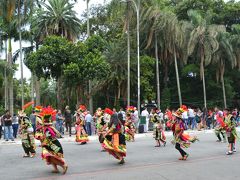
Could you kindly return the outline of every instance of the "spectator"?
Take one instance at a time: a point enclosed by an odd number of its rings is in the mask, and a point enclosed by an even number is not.
[[[206,128],[206,123],[208,115],[208,111],[207,108],[203,108],[202,119],[202,125],[205,130]]]
[[[211,125],[213,121],[213,112],[210,110],[209,109],[206,123],[208,129],[211,129]]]
[[[182,114],[183,121],[185,126],[185,129],[188,129],[188,125],[191,125],[189,124],[188,123],[188,112],[186,111],[185,110]]]
[[[34,135],[36,131],[36,118],[35,111],[32,111],[31,115],[29,117],[30,120],[34,131]]]
[[[14,113],[12,120],[13,135],[14,138],[17,138],[18,129],[19,125],[19,119],[17,115],[15,114]]]
[[[138,115],[138,111],[136,107],[134,107],[133,120],[133,121],[135,125],[136,133],[138,131],[139,119]]]
[[[86,130],[88,135],[91,136],[92,132],[91,131],[91,126],[93,118],[89,111],[87,111],[87,115],[85,117],[86,126]]]
[[[71,112],[68,105],[67,107],[66,105],[65,111],[65,115],[64,113],[65,120],[66,132],[70,131],[69,132],[69,136],[71,136],[72,121],[72,117]]]
[[[9,141],[10,138],[13,142],[14,140],[13,135],[12,122],[12,118],[8,109],[7,111],[6,109],[5,114],[3,117],[4,124],[4,128],[5,140],[8,141]]]
[[[0,118],[0,140],[2,136],[2,132],[3,120],[2,115]]]
[[[120,108],[119,114],[120,113],[122,114],[122,118],[124,122],[126,119],[126,114],[124,110],[122,109],[124,108]]]
[[[195,118],[197,123],[197,127],[198,131],[201,131],[201,121],[202,113],[200,109],[198,108],[196,112],[196,114]]]
[[[190,107],[188,109],[188,125],[190,129],[190,126],[192,130],[196,128],[196,123],[194,110]]]
[[[60,133],[62,136],[64,133],[64,129],[63,124],[64,118],[61,112],[61,110],[58,110],[58,113],[56,115],[56,128]]]
[[[142,112],[141,111],[141,116],[146,117],[146,125],[145,132],[148,132],[149,118],[149,111],[148,113],[146,106]]]

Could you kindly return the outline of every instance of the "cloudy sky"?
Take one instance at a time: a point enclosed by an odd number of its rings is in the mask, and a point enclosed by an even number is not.
[[[77,4],[75,6],[74,10],[78,13],[78,17],[81,18],[81,14],[86,10],[86,1],[80,0],[79,0]],[[90,0],[90,4],[89,2],[90,8],[93,5],[99,4],[103,4],[109,2],[109,0]],[[29,79],[31,76],[30,70],[24,65],[24,69],[23,74],[24,78],[25,78]],[[14,52],[19,49],[19,43],[18,41],[16,42],[13,41],[12,44],[13,42],[13,52]],[[19,70],[15,73],[15,77],[18,79],[20,79],[20,65],[18,69]],[[26,42],[23,42],[23,47],[27,47],[31,44],[30,43]],[[0,59],[4,59],[4,53],[0,54]],[[19,58],[16,63],[17,64],[19,64]]]

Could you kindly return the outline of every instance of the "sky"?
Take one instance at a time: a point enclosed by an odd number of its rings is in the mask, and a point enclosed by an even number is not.
[[[74,10],[78,13],[78,17],[81,18],[81,14],[86,10],[86,1],[82,0],[79,0],[75,5]],[[102,4],[109,2],[109,0],[90,0],[89,5],[90,8],[93,5],[100,4],[104,5]],[[23,70],[23,76],[28,80],[30,79],[31,75],[31,73],[29,69],[24,65]],[[16,71],[15,76],[18,79],[22,78],[21,77],[20,66],[20,62],[18,57],[18,59],[15,63],[19,65],[18,71]],[[13,53],[17,50],[19,49],[19,41],[14,42],[12,39],[12,45],[13,51],[12,51]],[[22,45],[22,47],[26,47],[30,46],[30,42],[23,42]],[[5,53],[0,54],[0,59],[5,59],[4,54]]]

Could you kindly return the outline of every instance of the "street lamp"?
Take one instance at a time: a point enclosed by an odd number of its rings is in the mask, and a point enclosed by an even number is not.
[[[137,16],[137,80],[138,78],[137,88],[138,92],[137,90],[138,101],[137,102],[138,116],[140,116],[140,57],[139,40],[139,7],[140,3],[139,3],[140,1],[138,0],[138,6],[134,0],[123,0],[120,2],[132,2],[134,5],[136,10]],[[130,63],[128,60],[128,77],[130,80]],[[128,84],[129,87],[128,87],[130,90],[130,85]],[[129,82],[131,81],[129,80],[128,80]]]

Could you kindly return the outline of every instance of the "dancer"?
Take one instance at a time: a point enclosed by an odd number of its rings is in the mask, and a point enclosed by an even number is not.
[[[226,133],[224,119],[223,112],[221,111],[217,111],[216,119],[215,132],[216,135],[218,139],[217,142],[224,142],[225,144],[226,140]],[[223,139],[222,139],[220,135],[222,135]]]
[[[176,111],[173,115],[175,118],[172,123],[172,129],[174,137],[174,139],[172,142],[174,145],[175,143],[175,148],[180,152],[181,156],[179,159],[180,160],[187,160],[189,154],[186,153],[181,147],[186,148],[190,147],[190,143],[194,143],[197,139],[198,140],[196,136],[192,137],[185,133],[184,132],[184,123],[182,117],[182,113],[188,109],[184,105]]]
[[[160,147],[161,145],[160,141],[161,142],[162,142],[165,147],[166,143],[166,137],[164,131],[164,129],[159,116],[157,113],[157,108],[153,109],[152,108],[151,119],[152,123],[153,121],[153,137],[156,141],[156,143],[155,147]]]
[[[123,133],[123,126],[122,122],[118,119],[118,117],[117,113],[114,113],[111,109],[107,108],[104,110],[106,111],[104,112],[112,116],[109,124],[109,128],[106,134],[103,144],[104,149],[112,155],[117,159],[120,160],[119,164],[123,164],[125,163],[124,158],[126,155],[126,146],[125,137]]]
[[[34,136],[34,131],[30,120],[23,111],[19,111],[18,113],[20,120],[20,129],[19,129],[21,136],[22,146],[25,153],[23,156],[24,157],[31,157],[31,158],[35,157],[36,153],[35,149],[36,149],[35,141]]]
[[[36,131],[36,136],[35,134],[36,139],[40,140],[42,149],[42,159],[46,161],[47,165],[52,165],[54,169],[51,173],[59,173],[58,166],[62,167],[63,171],[62,173],[65,174],[67,171],[68,167],[64,159],[63,150],[63,149],[60,143],[56,138],[61,136],[61,135],[52,125],[52,119],[51,121],[52,116],[54,116],[56,112],[53,108],[49,106],[50,107],[44,108],[43,107],[41,114],[43,121],[39,121],[38,124]]]
[[[88,138],[88,134],[86,133],[85,122],[85,117],[84,119],[85,115],[84,112],[86,111],[86,107],[84,105],[80,105],[80,106],[75,115],[76,115],[76,139],[75,141],[80,143],[82,145],[86,144],[89,140]]]
[[[235,153],[236,151],[235,146],[235,142],[238,137],[236,129],[236,122],[233,116],[232,115],[231,113],[230,115],[230,110],[226,108],[224,111],[225,115],[225,120],[226,126],[225,124],[227,137],[229,145],[228,147],[229,147],[228,153],[227,151],[226,154],[228,155],[232,155],[234,151]]]
[[[99,138],[98,138],[102,148],[101,152],[102,150],[102,152],[106,150],[103,148],[103,144],[106,132],[107,132],[108,128],[108,123],[105,121],[104,116],[104,112],[100,109],[98,109],[96,113],[97,122],[96,126],[97,130],[97,133]]]
[[[125,139],[128,141],[133,141],[134,143],[135,139],[135,137],[134,139],[136,129],[135,128],[133,115],[134,111],[134,107],[133,106],[129,106],[128,108],[127,106],[127,112],[125,126]]]

